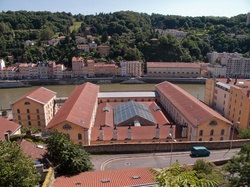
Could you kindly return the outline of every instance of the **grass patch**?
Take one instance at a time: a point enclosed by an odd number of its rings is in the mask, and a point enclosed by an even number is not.
[[[74,30],[78,30],[80,27],[82,22],[76,22],[74,18],[73,20],[73,24],[74,25],[70,26],[69,30],[70,28],[70,32],[72,32]]]

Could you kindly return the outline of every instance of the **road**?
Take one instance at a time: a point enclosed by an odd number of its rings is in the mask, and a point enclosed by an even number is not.
[[[108,155],[93,155],[91,156],[91,160],[94,165],[95,170],[113,170],[129,168],[155,167],[156,168],[169,167],[170,165],[171,152],[167,152],[165,153],[152,153],[134,154],[130,154]],[[235,149],[227,150],[229,149],[225,150],[219,150],[211,151],[211,153],[209,157],[190,157],[190,152],[173,152],[172,155],[172,163],[177,162],[178,162],[182,165],[183,164],[193,164],[197,159],[201,159],[201,158],[207,161],[213,161],[227,159],[231,158],[233,156],[238,153],[240,149]]]

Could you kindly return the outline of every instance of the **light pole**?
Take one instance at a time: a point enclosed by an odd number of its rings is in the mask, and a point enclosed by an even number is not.
[[[170,132],[169,135],[169,136],[172,140],[171,144],[171,148],[170,161],[170,167],[172,164],[172,158],[173,146],[173,142],[176,142],[176,138],[175,140]]]

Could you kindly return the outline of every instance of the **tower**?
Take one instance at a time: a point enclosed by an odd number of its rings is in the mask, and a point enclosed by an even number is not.
[[[248,13],[247,16],[246,25],[249,25],[250,23],[250,13]]]

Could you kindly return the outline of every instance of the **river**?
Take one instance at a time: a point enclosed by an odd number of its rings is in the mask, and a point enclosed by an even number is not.
[[[11,104],[24,95],[38,88],[38,86],[34,86],[32,87],[18,88],[0,89],[0,109],[9,109]],[[155,90],[155,84],[100,84],[100,90],[101,92],[110,91],[150,91]],[[176,84],[189,93],[198,99],[202,100],[203,102],[204,98],[205,84]],[[49,86],[43,86],[53,91],[57,92],[57,97],[67,97],[74,89],[77,85],[53,85]]]

